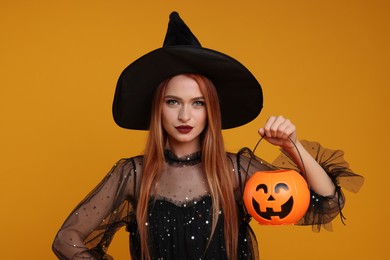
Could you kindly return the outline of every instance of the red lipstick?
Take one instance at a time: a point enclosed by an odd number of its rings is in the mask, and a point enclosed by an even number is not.
[[[186,125],[183,125],[175,127],[176,128],[178,132],[185,134],[190,132],[193,128],[193,127]]]

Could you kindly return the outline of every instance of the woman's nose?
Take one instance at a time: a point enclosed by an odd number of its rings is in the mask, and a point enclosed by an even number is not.
[[[179,113],[178,118],[180,121],[185,122],[189,120],[191,116],[190,113],[190,109],[186,106],[182,106],[180,109]]]

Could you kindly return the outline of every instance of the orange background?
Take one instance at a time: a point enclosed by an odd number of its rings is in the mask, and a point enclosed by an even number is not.
[[[1,237],[2,259],[55,259],[50,247],[56,232],[74,206],[92,189],[119,158],[133,156],[142,152],[146,132],[128,131],[115,126],[111,114],[111,107],[116,81],[122,70],[131,62],[145,53],[161,46],[165,34],[169,12],[177,10],[205,47],[219,50],[240,60],[256,75],[263,87],[265,99],[263,112],[255,121],[243,127],[224,132],[227,148],[232,152],[243,146],[253,147],[258,138],[256,131],[270,115],[283,114],[297,124],[299,138],[319,141],[326,147],[343,149],[353,170],[364,175],[366,179],[365,187],[357,194],[346,192],[348,201],[344,212],[348,223],[344,227],[337,218],[332,232],[313,233],[309,227],[265,227],[254,224],[259,242],[262,259],[347,259],[384,259],[388,257],[389,211],[388,207],[390,175],[386,166],[389,138],[389,15],[390,4],[387,0],[271,1],[213,1],[197,0],[175,1],[162,0],[130,1],[76,0],[60,1],[38,0],[32,1],[2,0],[0,4],[0,151]],[[126,233],[121,230],[109,250],[118,259],[129,259]],[[264,142],[256,153],[271,162],[277,153],[277,149]]]

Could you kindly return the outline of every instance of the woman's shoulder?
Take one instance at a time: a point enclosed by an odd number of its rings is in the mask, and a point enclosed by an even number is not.
[[[254,159],[255,157],[251,150],[248,148],[241,148],[239,151],[235,152],[226,152],[227,157],[229,161],[230,161],[235,165],[240,164],[242,160],[243,161],[246,161]]]
[[[232,165],[236,165],[237,159],[237,153],[231,152],[226,152],[226,155],[228,160]]]
[[[114,165],[113,168],[117,170],[134,171],[142,168],[143,156],[144,155],[138,155],[136,156],[124,158],[119,159]]]
[[[230,152],[226,152],[226,154],[229,159],[233,159],[236,158],[237,154],[238,153]]]
[[[133,161],[136,162],[140,162],[141,160],[141,163],[144,157],[143,155],[138,155],[136,156],[135,156],[124,158],[119,159],[117,163],[128,163]]]
[[[122,185],[126,186],[125,191],[130,197],[134,197],[137,189],[139,191],[140,179],[138,176],[142,175],[142,169],[143,155],[139,155],[137,156],[119,159],[114,165],[108,175],[107,178],[115,180]]]

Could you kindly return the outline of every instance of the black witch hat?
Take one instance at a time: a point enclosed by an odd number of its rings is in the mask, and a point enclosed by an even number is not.
[[[248,69],[232,57],[214,50],[204,48],[176,12],[171,14],[163,47],[150,52],[130,64],[121,74],[118,81],[113,104],[113,114],[115,122],[123,128],[139,130],[147,130],[149,125],[153,94],[160,83],[166,79],[182,73],[193,73],[200,74],[210,79],[216,87],[220,104],[223,129],[234,128],[245,124],[256,118],[262,109],[263,98],[260,84]]]

